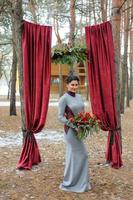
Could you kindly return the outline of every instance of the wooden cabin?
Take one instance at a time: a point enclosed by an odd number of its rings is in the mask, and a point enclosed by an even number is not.
[[[60,81],[62,81],[62,90],[65,91],[67,90],[66,85],[65,80],[70,70],[69,66],[65,64],[58,64],[52,63],[51,66],[51,86],[50,93],[55,94],[59,94],[60,88]],[[84,66],[82,65],[78,65],[77,67],[76,65],[76,70],[75,70],[77,75],[78,75],[80,79],[80,83],[79,92],[83,94],[86,92],[86,70]]]

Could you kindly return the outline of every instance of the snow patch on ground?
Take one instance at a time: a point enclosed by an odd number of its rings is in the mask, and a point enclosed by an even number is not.
[[[51,143],[53,142],[56,143],[61,142],[65,139],[64,138],[63,132],[56,131],[52,130],[45,130],[39,133],[35,134],[35,136],[38,141],[41,140],[46,140]],[[0,147],[14,147],[22,145],[22,134],[21,132],[16,134],[15,135],[10,133],[10,135],[6,134],[8,135],[1,137],[0,135]]]

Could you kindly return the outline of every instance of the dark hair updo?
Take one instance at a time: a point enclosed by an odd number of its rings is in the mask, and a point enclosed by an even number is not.
[[[77,81],[79,84],[79,80],[80,81],[78,76],[76,75],[74,71],[70,71],[65,81],[66,83],[67,84],[68,84],[73,81]]]

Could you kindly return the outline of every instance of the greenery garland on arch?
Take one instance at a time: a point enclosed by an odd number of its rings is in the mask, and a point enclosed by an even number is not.
[[[62,64],[66,64],[70,66],[71,66],[75,63],[83,62],[86,61],[87,57],[87,51],[86,47],[82,46],[78,46],[70,47],[66,44],[65,44],[61,47],[54,47],[52,51],[52,62],[57,64],[58,63]]]

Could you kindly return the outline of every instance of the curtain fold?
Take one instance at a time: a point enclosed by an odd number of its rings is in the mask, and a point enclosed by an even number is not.
[[[101,128],[106,131],[108,131],[107,147],[106,154],[106,160],[110,163],[113,168],[120,168],[122,165],[121,151],[120,142],[120,133],[119,135],[120,128],[117,123],[116,99],[116,82],[115,75],[114,54],[114,50],[112,32],[112,28],[110,22],[106,22],[101,24],[90,26],[85,27],[86,36],[86,40],[88,63],[87,76],[89,84],[89,88],[91,104],[93,113],[97,117],[101,120]]]
[[[48,107],[50,89],[51,69],[51,39],[52,27],[48,26],[43,26],[36,24],[24,21],[23,24],[22,40],[23,62],[23,71],[24,93],[24,105],[26,121],[26,130],[24,130],[26,133],[26,137],[24,138],[24,142],[21,155],[18,163],[17,168],[31,169],[32,165],[37,164],[41,161],[40,155],[37,143],[34,134],[40,132],[45,124]]]

